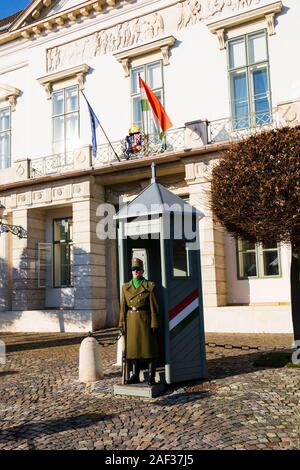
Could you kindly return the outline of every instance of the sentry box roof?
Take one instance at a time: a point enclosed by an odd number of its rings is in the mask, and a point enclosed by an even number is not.
[[[149,215],[169,213],[178,214],[183,214],[186,216],[196,216],[200,218],[204,217],[203,213],[174,194],[163,186],[157,181],[155,164],[152,162],[152,175],[151,184],[144,189],[137,197],[128,204],[127,204],[114,216],[114,220],[127,219]]]

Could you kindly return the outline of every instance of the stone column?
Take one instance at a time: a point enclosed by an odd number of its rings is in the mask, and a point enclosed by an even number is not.
[[[93,330],[101,329],[106,326],[106,288],[105,257],[105,241],[97,239],[96,228],[99,219],[96,215],[97,208],[100,203],[104,201],[104,192],[102,187],[94,184],[91,190],[90,195],[83,199],[73,202],[73,242],[74,250],[73,273],[74,297],[74,304],[75,310],[86,311],[87,318],[90,318]]]
[[[20,225],[27,230],[28,234],[27,238],[20,239],[16,236],[12,236],[12,283],[13,287],[12,306],[12,310],[39,310],[44,309],[45,303],[45,288],[38,288],[38,273],[37,266],[38,242],[45,242],[45,216],[44,211],[36,209],[23,209],[14,211],[12,220],[14,225]]]
[[[223,228],[217,223],[213,221],[210,205],[210,193],[211,189],[210,176],[212,168],[216,161],[216,159],[209,162],[204,162],[190,163],[186,165],[186,180],[189,186],[190,198],[190,203],[201,210],[206,215],[200,222],[200,239],[201,261],[204,306],[209,307],[221,306],[227,304],[227,290],[225,266],[225,256],[224,233]]]

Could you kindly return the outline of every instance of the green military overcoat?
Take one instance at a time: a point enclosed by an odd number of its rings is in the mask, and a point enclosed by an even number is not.
[[[126,333],[126,359],[143,359],[156,358],[158,355],[158,349],[157,328],[159,327],[158,316],[158,305],[155,292],[155,283],[144,279],[137,289],[134,286],[131,281],[122,285],[122,297],[120,311],[120,320],[119,325]],[[143,311],[130,311],[132,307],[148,309]]]

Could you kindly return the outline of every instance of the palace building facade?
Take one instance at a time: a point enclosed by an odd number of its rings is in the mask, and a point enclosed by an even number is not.
[[[89,331],[117,325],[119,313],[119,292],[117,246],[117,238],[103,239],[96,234],[104,202],[115,209],[141,192],[150,182],[152,161],[156,163],[159,182],[204,213],[200,222],[202,283],[206,331],[292,333],[290,306],[290,246],[254,243],[234,239],[213,219],[209,203],[211,169],[217,164],[220,153],[234,141],[260,131],[286,125],[292,126],[300,123],[300,67],[296,52],[299,41],[300,2],[296,0],[87,0],[33,0],[24,10],[0,21],[0,204],[5,207],[3,222],[21,226],[27,230],[27,238],[19,238],[9,233],[0,235],[0,331]],[[161,141],[150,119],[142,119],[138,81],[139,73],[161,101],[174,125]],[[92,151],[90,114],[85,97],[91,105],[110,141],[110,145],[98,124],[96,129],[97,149]],[[133,126],[148,136],[134,147],[128,147],[128,130]]]

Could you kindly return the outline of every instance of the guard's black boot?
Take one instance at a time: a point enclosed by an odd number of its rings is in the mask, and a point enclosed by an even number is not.
[[[135,384],[140,382],[139,379],[140,368],[139,365],[138,360],[133,360],[131,361],[132,365],[132,374],[130,378],[128,379],[126,383],[129,384]]]
[[[149,372],[148,385],[154,385],[156,383],[155,380],[155,375],[156,369],[154,360],[149,362],[148,370]]]

